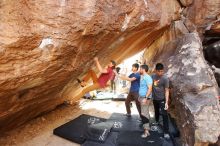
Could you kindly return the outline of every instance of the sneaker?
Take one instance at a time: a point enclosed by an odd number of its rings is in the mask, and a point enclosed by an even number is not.
[[[78,79],[76,79],[79,84],[81,83],[81,80],[77,78]]]
[[[136,120],[140,123],[142,123],[142,119],[140,118]]]
[[[148,133],[144,133],[140,136],[143,138],[147,138],[150,134]]]
[[[152,125],[154,126],[151,126],[151,131],[158,131],[159,129],[160,128],[156,125]]]
[[[166,139],[170,139],[170,135],[166,133],[164,135],[165,140]]]
[[[154,123],[151,124],[157,126],[160,124],[158,122],[154,122]]]
[[[125,116],[130,117],[131,117],[131,114],[126,113]]]

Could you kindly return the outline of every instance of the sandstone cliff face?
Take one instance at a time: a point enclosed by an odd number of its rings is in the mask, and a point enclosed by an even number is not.
[[[157,62],[163,62],[167,67],[167,74],[172,82],[173,86],[172,99],[175,109],[174,109],[176,117],[182,136],[184,143],[190,145],[201,142],[213,142],[217,141],[220,129],[220,120],[219,103],[216,97],[219,93],[216,79],[219,84],[219,77],[220,73],[218,68],[220,63],[219,57],[220,49],[219,42],[220,38],[219,29],[219,19],[220,1],[198,1],[194,0],[187,5],[183,3],[183,5],[188,7],[183,8],[181,19],[174,22],[166,32],[146,49],[145,54],[146,61],[152,66]],[[214,70],[215,74],[213,74],[211,68]],[[208,60],[206,63],[204,56]],[[203,50],[205,54],[203,55]]]
[[[70,0],[60,0],[56,1],[52,0],[32,0],[28,1],[24,0],[16,1],[0,1],[0,58],[0,87],[0,130],[3,131],[15,127],[40,114],[54,108],[68,98],[71,98],[71,91],[77,87],[73,81],[90,67],[94,56],[98,55],[103,63],[107,62],[111,58],[115,59],[119,61],[141,50],[148,45],[162,33],[171,21],[178,18],[179,4],[173,0],[167,0],[163,1],[157,0],[146,1],[134,0],[122,0],[118,1],[114,0],[86,0],[82,1]]]
[[[174,83],[174,92],[175,102],[178,107],[175,111],[182,111],[183,114],[177,115],[182,135],[184,142],[191,145],[196,142],[215,142],[219,134],[220,121],[218,101],[215,97],[217,94],[217,85],[212,72],[203,57],[201,41],[208,36],[202,34],[207,31],[218,36],[219,30],[219,21],[220,4],[219,0],[117,0],[85,0],[81,1],[73,0],[28,0],[19,0],[17,1],[0,1],[0,8],[0,78],[0,131],[6,131],[19,125],[44,112],[51,110],[66,100],[71,98],[76,93],[78,88],[75,79],[83,74],[92,64],[92,58],[97,55],[104,65],[110,59],[114,59],[118,62],[146,48],[145,56],[149,64],[161,61],[165,62],[169,67],[168,73],[171,79]],[[210,116],[210,120],[203,118],[208,115]],[[182,63],[187,61],[191,60],[188,64]],[[181,66],[179,69],[174,63]],[[189,88],[183,88],[189,84]],[[202,66],[199,68],[194,66]]]
[[[217,84],[211,69],[210,68],[203,57],[202,46],[198,33],[190,33],[180,34],[181,27],[178,28],[178,24],[174,24],[176,25],[175,30],[172,28],[168,31],[144,53],[147,60],[151,60],[152,65],[158,62],[163,62],[167,67],[167,75],[170,79],[172,83],[173,87],[171,95],[171,100],[174,107],[173,111],[175,111],[174,115],[176,116],[177,121],[184,143],[189,145],[193,145],[200,142],[213,142],[217,141],[220,129],[220,124],[219,103],[216,98],[218,94],[217,88]],[[173,33],[179,31],[179,37],[173,36]],[[158,43],[160,43],[160,48],[158,48]],[[150,51],[152,54],[148,55]],[[172,38],[172,41],[169,39]],[[157,50],[156,52],[153,50]]]

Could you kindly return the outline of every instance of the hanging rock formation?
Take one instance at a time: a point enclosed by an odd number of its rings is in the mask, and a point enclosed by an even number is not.
[[[53,109],[58,105],[71,98],[77,91],[78,87],[75,81],[76,78],[83,75],[92,65],[94,56],[98,56],[104,65],[111,59],[115,59],[118,62],[146,48],[145,55],[148,63],[152,65],[156,62],[162,61],[169,67],[168,74],[174,85],[174,91],[175,103],[177,106],[176,111],[182,111],[177,116],[178,126],[180,127],[182,139],[185,144],[192,145],[199,142],[216,142],[220,131],[220,114],[219,104],[215,96],[217,96],[217,85],[212,71],[204,59],[202,49],[202,40],[209,40],[207,33],[218,35],[220,31],[219,26],[219,20],[220,4],[219,0],[85,0],[81,1],[71,0],[19,0],[15,1],[0,1],[0,8],[0,87],[0,131],[2,132],[18,126],[31,119],[45,112]],[[212,47],[206,47],[206,52],[211,52]],[[208,42],[207,46],[212,45]]]
[[[44,112],[54,109],[58,105],[71,98],[71,92],[77,88],[74,81],[78,76],[83,74],[92,64],[94,56],[99,56],[100,60],[104,63],[113,58],[118,61],[130,56],[146,47],[150,44],[168,27],[172,20],[178,19],[180,15],[178,13],[180,6],[175,0],[153,0],[149,1],[137,0],[85,0],[81,1],[69,0],[61,0],[57,1],[51,0],[20,0],[16,1],[0,1],[0,8],[0,80],[0,129],[1,133],[22,124]]]

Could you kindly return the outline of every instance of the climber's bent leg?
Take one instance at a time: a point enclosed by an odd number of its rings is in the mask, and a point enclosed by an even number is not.
[[[87,93],[94,90],[100,89],[102,87],[98,84],[100,83],[96,83],[92,85],[84,88],[79,94],[72,98],[72,100],[76,101],[80,99],[82,97]]]
[[[86,75],[83,79],[84,82],[88,82],[90,78],[92,79],[93,83],[94,84],[98,82],[98,78],[96,74],[93,70],[89,70]]]

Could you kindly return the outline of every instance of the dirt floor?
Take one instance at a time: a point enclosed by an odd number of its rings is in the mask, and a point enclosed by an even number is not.
[[[0,137],[0,146],[79,146],[79,145],[72,142],[64,139],[57,136],[53,135],[53,129],[73,119],[82,114],[87,114],[100,117],[107,118],[114,112],[123,113],[125,113],[125,109],[124,102],[122,101],[117,101],[115,102],[110,100],[104,101],[81,100],[79,104],[72,106],[63,105],[52,111],[37,118],[36,118],[20,127],[9,132],[5,135],[2,137]],[[137,114],[136,106],[132,106],[132,114]]]

